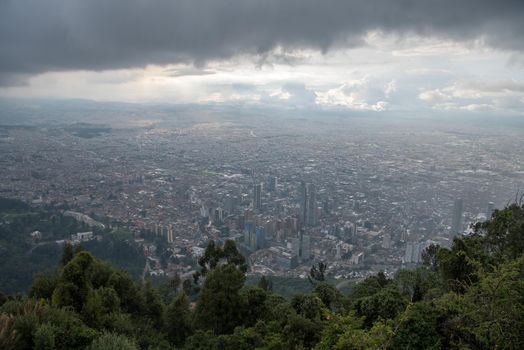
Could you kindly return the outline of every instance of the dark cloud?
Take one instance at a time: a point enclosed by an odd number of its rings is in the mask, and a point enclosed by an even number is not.
[[[0,75],[75,69],[99,70],[181,62],[203,63],[210,59],[221,59],[244,53],[264,55],[278,45],[290,49],[304,47],[325,51],[335,46],[360,45],[364,32],[377,29],[402,35],[408,33],[461,40],[484,39],[488,46],[517,51],[524,51],[524,1],[462,0],[273,0],[0,0]],[[0,77],[3,82],[13,80]]]

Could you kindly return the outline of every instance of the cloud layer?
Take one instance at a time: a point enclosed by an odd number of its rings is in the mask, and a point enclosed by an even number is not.
[[[376,30],[400,35],[411,34],[468,42],[476,39],[491,47],[516,51],[524,51],[524,1],[462,0],[322,0],[68,0],[0,0],[0,84],[13,84],[17,77],[50,71],[75,70],[98,70],[141,67],[151,64],[164,64],[180,62],[201,63],[216,59],[224,59],[243,54],[264,55],[278,47],[286,50],[309,48],[325,51],[335,47],[347,47],[363,45],[363,38],[369,31]]]

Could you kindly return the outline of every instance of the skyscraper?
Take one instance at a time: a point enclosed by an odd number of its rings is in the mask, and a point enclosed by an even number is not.
[[[301,253],[301,249],[300,238],[296,237],[291,240],[292,246],[291,244],[293,254],[298,258],[300,258]]]
[[[301,181],[299,189],[299,201],[300,209],[299,220],[301,224],[306,225],[307,221],[308,197],[306,183],[303,181]]]
[[[169,224],[166,233],[166,238],[169,244],[174,242],[174,238],[173,227],[171,224]]]
[[[310,259],[310,236],[308,235],[301,235],[301,257],[302,261],[305,261]]]
[[[257,227],[256,230],[256,250],[265,248],[266,244],[266,235],[264,227]]]
[[[251,244],[251,236],[254,229],[254,223],[249,221],[248,221],[244,223],[244,243],[246,246],[250,246]]]
[[[299,199],[300,209],[299,218],[301,223],[305,226],[315,226],[317,223],[317,208],[316,193],[316,189],[315,185],[311,183],[307,184],[303,181],[301,181],[299,192]]]
[[[457,198],[454,202],[453,213],[452,222],[451,235],[454,236],[462,232],[462,223],[463,205],[463,201],[461,198]]]
[[[260,183],[256,184],[255,184],[253,188],[253,208],[256,210],[260,210],[261,208],[261,187],[262,187]]]
[[[316,213],[316,189],[314,184],[308,184],[307,187],[307,204],[306,221],[307,225],[311,226],[315,226],[317,222]]]
[[[411,263],[412,261],[413,254],[414,248],[414,244],[410,242],[408,242],[406,246],[404,258],[404,263]]]
[[[268,191],[273,192],[275,192],[277,187],[277,178],[274,176],[269,176],[268,181]]]
[[[382,244],[382,248],[386,249],[390,249],[391,247],[391,235],[389,233],[385,233],[383,236]]]
[[[489,202],[487,207],[486,216],[486,217],[488,220],[491,219],[492,214],[493,214],[494,207],[494,203],[493,202]]]

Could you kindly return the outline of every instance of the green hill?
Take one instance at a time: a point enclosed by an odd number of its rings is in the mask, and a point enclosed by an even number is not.
[[[524,349],[524,206],[515,204],[494,213],[490,221],[477,225],[474,235],[455,239],[450,250],[432,246],[424,252],[424,266],[414,270],[401,270],[391,280],[380,274],[368,278],[353,287],[349,295],[344,296],[325,280],[319,268],[312,276],[312,291],[286,299],[272,292],[268,281],[262,281],[256,286],[245,286],[245,261],[231,241],[220,247],[211,242],[200,261],[201,273],[181,284],[175,281],[162,289],[171,288],[171,297],[167,303],[150,283],[133,279],[128,273],[116,269],[85,251],[75,253],[66,250],[60,264],[53,272],[35,278],[26,297],[0,296],[0,349],[332,349]]]

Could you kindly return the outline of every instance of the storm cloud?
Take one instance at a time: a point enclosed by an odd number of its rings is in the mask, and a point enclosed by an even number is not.
[[[369,0],[365,1],[345,0],[96,0],[0,0],[0,84],[13,84],[17,75],[21,76],[51,71],[76,70],[103,70],[145,66],[149,64],[190,63],[201,64],[214,59],[226,59],[239,54],[265,55],[277,46],[288,50],[304,48],[326,51],[334,48],[364,45],[363,38],[368,31],[377,30],[398,35],[417,35],[466,42],[480,39],[485,45],[498,49],[524,52],[524,1],[463,0]]]

